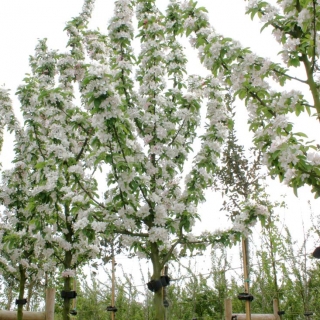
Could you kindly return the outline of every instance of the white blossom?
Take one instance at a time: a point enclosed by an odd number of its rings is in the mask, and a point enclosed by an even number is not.
[[[311,15],[308,9],[306,8],[304,8],[299,12],[297,22],[298,20],[298,24],[302,29],[304,24],[306,21],[307,23],[309,19],[310,21]]]
[[[165,242],[168,240],[168,232],[165,228],[159,227],[153,227],[149,229],[149,241],[152,242],[162,241]]]
[[[316,152],[308,152],[307,155],[307,160],[313,165],[320,165],[320,154]]]
[[[61,276],[66,278],[68,277],[72,278],[75,277],[76,273],[75,270],[69,269],[65,269],[61,274]]]
[[[288,139],[288,137],[282,136],[276,136],[272,142],[270,147],[269,152],[272,153],[279,149],[283,144],[287,143]]]

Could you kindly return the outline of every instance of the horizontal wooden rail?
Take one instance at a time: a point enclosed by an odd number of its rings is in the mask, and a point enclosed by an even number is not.
[[[250,316],[250,320],[280,320],[280,318],[278,314],[279,307],[278,306],[278,302],[275,298],[273,301],[273,314],[251,314]],[[246,320],[247,318],[246,314],[241,314],[233,313],[232,310],[232,301],[229,297],[229,299],[225,299],[225,320]]]
[[[23,320],[46,320],[46,316],[45,312],[39,312],[23,311]],[[10,311],[0,310],[0,320],[16,320],[17,318],[17,311]]]
[[[251,314],[251,320],[276,320],[274,314]],[[233,313],[232,316],[236,316],[237,317],[236,320],[246,320],[246,314],[239,314]]]

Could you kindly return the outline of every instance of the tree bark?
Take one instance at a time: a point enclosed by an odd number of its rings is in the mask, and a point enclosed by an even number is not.
[[[70,222],[68,222],[68,218],[70,214],[70,209],[69,205],[71,204],[66,203],[64,207],[65,211],[65,215],[67,223],[67,229],[68,231],[65,236],[65,240],[72,245],[73,241],[73,232],[72,227]],[[70,320],[71,300],[70,298],[64,298],[63,308],[62,312],[62,316],[63,320]],[[68,269],[72,269],[72,259],[73,255],[71,250],[67,251],[65,251],[64,262],[63,260],[63,265],[66,270]],[[72,289],[71,282],[71,278],[69,277],[65,277],[64,280],[64,291],[69,293]]]
[[[70,299],[68,298],[64,298],[63,307],[63,320],[70,320]],[[66,277],[65,279],[64,277],[64,291],[68,292],[71,291],[71,279],[70,277]]]
[[[19,290],[19,298],[17,299],[21,300],[24,299],[24,294],[26,279],[26,272],[23,266],[20,263],[19,268],[20,277]],[[18,304],[17,316],[17,320],[23,320],[23,304]]]
[[[164,320],[165,314],[165,310],[163,304],[162,290],[161,289],[154,293],[154,298],[155,316],[155,320]]]
[[[63,320],[70,320],[70,302],[71,302],[70,298],[64,298],[62,314]],[[71,269],[72,254],[71,251],[66,251],[65,254],[64,265],[65,269]],[[67,292],[71,291],[71,278],[69,277],[65,277],[64,280],[64,291]]]
[[[160,256],[158,248],[158,246],[156,243],[152,243],[151,246],[151,259],[153,267],[153,271],[152,280],[156,280],[160,279],[162,266],[160,260]],[[163,305],[163,302],[162,289],[157,290],[159,291],[154,292],[154,304],[155,316],[154,320],[164,320],[165,316],[165,309]]]
[[[307,77],[307,83],[309,86],[313,99],[314,103],[314,107],[316,108],[318,115],[318,121],[320,118],[320,102],[319,89],[317,84],[314,79],[313,69],[311,64],[306,54],[303,54],[301,58],[305,68]]]

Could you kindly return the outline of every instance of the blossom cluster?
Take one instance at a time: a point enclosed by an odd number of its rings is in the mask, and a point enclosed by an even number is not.
[[[304,111],[310,111],[313,106],[319,114],[320,108],[320,101],[317,93],[318,81],[316,77],[318,50],[318,37],[315,33],[311,18],[316,16],[320,7],[311,1],[307,1],[299,7],[295,1],[279,1],[276,7],[264,1],[250,1],[246,11],[253,16],[258,14],[266,26],[271,25],[275,36],[283,47],[282,53],[285,65],[296,67],[303,63],[308,79],[304,80],[291,76],[287,68],[251,53],[248,49],[243,48],[235,41],[224,37],[216,33],[210,25],[207,19],[199,14],[201,10],[189,4],[184,11],[184,18],[197,17],[197,24],[189,27],[189,33],[194,32],[191,39],[192,45],[197,48],[202,62],[221,82],[230,85],[235,94],[245,101],[249,111],[249,121],[250,129],[255,132],[254,143],[265,155],[265,163],[269,168],[271,175],[277,175],[296,190],[300,186],[306,183],[312,186],[314,192],[318,194],[319,190],[317,169],[313,168],[307,157],[311,150],[318,153],[317,146],[307,143],[305,134],[293,132],[293,124],[289,122],[286,114],[294,112],[297,116]],[[310,105],[299,91],[275,91],[271,89],[270,82],[275,80],[283,87],[288,80],[295,80],[309,85],[312,95],[314,106]],[[298,27],[301,31],[299,35],[294,32]],[[199,31],[205,27],[205,32]]]

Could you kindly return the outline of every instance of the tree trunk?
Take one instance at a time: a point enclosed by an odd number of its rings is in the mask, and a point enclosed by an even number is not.
[[[244,288],[246,293],[249,293],[249,252],[248,247],[249,249],[249,244],[248,239],[243,237],[242,242],[243,265],[244,277]],[[251,309],[250,302],[251,301],[247,300],[245,302],[246,320],[251,320]]]
[[[156,280],[160,279],[162,266],[161,266],[159,253],[158,246],[156,243],[152,243],[151,246],[151,259],[153,266],[153,271],[152,280]],[[160,289],[154,293],[154,304],[155,316],[154,320],[164,320],[165,316],[165,309],[163,305],[163,302],[162,289]]]
[[[64,298],[63,308],[62,312],[63,320],[70,320],[70,305],[71,299],[69,298]],[[65,269],[71,269],[72,254],[71,251],[67,251],[65,252],[64,265]],[[64,280],[64,291],[66,292],[70,292],[71,290],[71,278],[69,277],[65,277]]]
[[[19,295],[18,299],[20,300],[24,299],[24,294],[26,279],[26,272],[23,266],[20,263],[19,268],[20,277],[19,288]],[[23,320],[23,304],[19,303],[18,305],[17,316],[17,320]]]
[[[64,299],[63,308],[63,313],[62,311],[63,316],[63,320],[70,320],[70,301],[72,301],[68,298],[66,298]],[[64,291],[68,292],[71,291],[71,279],[70,277],[66,277],[65,279],[64,277]]]
[[[68,243],[72,244],[73,242],[73,231],[71,223],[67,220],[70,214],[70,203],[66,203],[64,206],[66,219],[67,223],[67,228],[68,232],[65,235],[65,239]],[[63,320],[70,320],[71,300],[71,299],[66,297],[65,296],[63,305],[62,316]],[[68,269],[72,269],[72,259],[73,255],[71,250],[67,251],[65,251],[63,265],[66,270]],[[71,284],[71,279],[69,276],[64,278],[64,291],[69,293],[72,289]]]
[[[163,304],[162,290],[161,289],[154,293],[154,300],[155,316],[155,320],[164,320],[165,314],[165,310]]]

